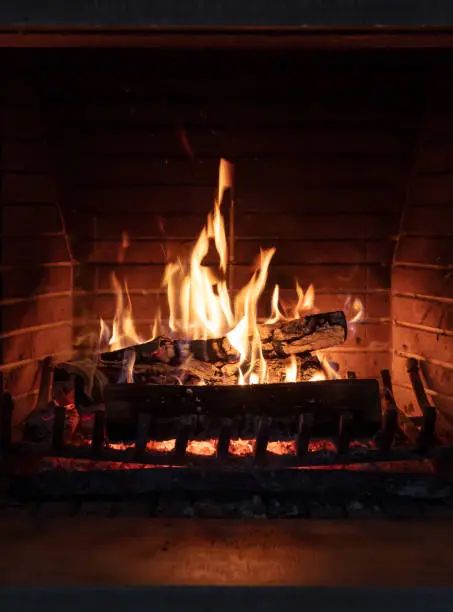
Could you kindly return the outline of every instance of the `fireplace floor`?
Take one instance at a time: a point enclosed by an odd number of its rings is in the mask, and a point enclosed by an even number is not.
[[[0,586],[106,586],[176,585],[374,587],[436,587],[452,585],[453,550],[451,546],[453,522],[442,520],[432,522],[410,521],[305,521],[243,522],[172,520],[156,520],[127,516],[106,519],[98,516],[84,516],[59,518],[17,513],[14,517],[2,516],[0,522],[0,543],[2,550],[0,565]]]

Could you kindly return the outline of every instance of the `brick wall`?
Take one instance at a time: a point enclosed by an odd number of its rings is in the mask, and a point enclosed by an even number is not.
[[[406,406],[407,378],[402,370],[405,355],[422,356],[441,387],[432,391],[448,395],[451,350],[448,334],[438,335],[439,321],[450,323],[448,268],[451,264],[449,193],[450,138],[438,110],[430,110],[432,136],[424,122],[428,76],[449,58],[396,51],[349,53],[237,51],[75,50],[47,50],[17,51],[9,58],[8,79],[19,73],[26,89],[5,88],[9,95],[3,102],[3,236],[2,338],[7,385],[30,406],[38,357],[67,350],[76,336],[97,327],[97,316],[112,317],[114,304],[109,275],[114,270],[128,282],[139,327],[146,336],[157,306],[166,307],[160,284],[166,259],[188,250],[205,220],[215,192],[219,156],[230,158],[236,165],[236,286],[246,279],[259,246],[277,246],[269,281],[279,282],[284,298],[291,294],[296,277],[306,287],[311,281],[317,289],[317,305],[321,310],[341,308],[349,295],[358,296],[365,304],[366,319],[356,327],[345,346],[330,353],[346,369],[373,376],[391,363],[393,353],[397,390]],[[131,242],[121,265],[117,262],[122,231],[129,232]],[[408,343],[413,336],[428,342],[439,335],[439,343],[426,348]],[[433,92],[429,104],[441,95]],[[68,252],[66,228],[73,260]]]
[[[311,281],[317,289],[317,305],[322,309],[342,307],[349,294],[357,295],[365,303],[366,317],[342,349],[332,352],[332,357],[361,375],[372,375],[390,363],[391,331],[389,299],[392,258],[420,117],[424,68],[404,55],[306,54],[239,52],[140,52],[86,54],[66,52],[65,61],[47,62],[46,100],[54,154],[59,164],[59,177],[64,177],[63,198],[75,256],[80,263],[75,276],[75,313],[80,332],[100,314],[111,317],[114,303],[108,274],[114,270],[128,282],[139,327],[147,333],[158,303],[165,309],[165,298],[158,290],[167,256],[189,249],[211,206],[220,155],[228,157],[236,164],[236,284],[246,281],[259,246],[277,246],[269,282],[279,282],[284,298],[292,293],[296,277],[306,287]],[[128,231],[132,241],[121,267],[117,262],[121,232]]]
[[[1,256],[0,347],[4,389],[13,395],[15,406],[14,419],[19,422],[33,406],[39,382],[40,360],[48,355],[63,356],[72,348],[72,266],[68,252],[67,239],[57,205],[58,197],[57,182],[48,150],[45,128],[42,120],[39,96],[30,84],[9,74],[2,83],[2,137]]]
[[[433,76],[428,86],[426,111],[420,135],[413,175],[408,185],[406,205],[401,222],[401,231],[395,255],[395,262],[392,278],[392,289],[393,347],[394,351],[393,372],[399,404],[406,407],[409,412],[417,412],[406,371],[406,357],[415,357],[420,360],[426,388],[432,400],[445,416],[453,421],[453,110],[453,89],[445,76],[444,72]]]

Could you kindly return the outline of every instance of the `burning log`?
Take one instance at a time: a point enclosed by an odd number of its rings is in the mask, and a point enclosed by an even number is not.
[[[239,371],[237,363],[227,363],[219,362],[213,363],[199,360],[191,356],[180,366],[174,366],[158,361],[151,364],[143,363],[136,364],[134,372],[134,382],[139,383],[144,383],[160,385],[195,385],[201,382],[208,385],[237,385]],[[297,369],[297,380],[301,382],[310,381],[314,376],[323,374],[323,368],[318,358],[310,353],[306,353],[295,357],[295,365]],[[286,382],[286,361],[281,359],[269,359],[265,362],[267,367],[266,376],[269,383]],[[120,382],[122,367],[121,363],[107,362],[101,365],[104,374],[112,383]]]
[[[263,354],[266,360],[275,359],[282,359],[309,351],[314,351],[338,345],[344,342],[347,336],[347,322],[343,311],[338,311],[307,316],[289,321],[282,320],[272,324],[259,324],[258,328],[263,348]],[[132,347],[136,353],[136,363],[147,363],[152,364],[158,361],[172,365],[178,365],[182,363],[191,355],[200,362],[211,363],[230,363],[239,360],[239,353],[231,344],[227,336],[218,339],[198,340],[177,340],[161,337],[156,338],[151,341]],[[105,362],[118,362],[123,360],[124,349],[102,354],[100,359]]]
[[[221,363],[223,362],[211,363],[191,357],[183,364],[183,372],[197,378],[207,384],[212,384],[233,385],[237,384],[238,374],[238,370],[237,363]],[[322,366],[318,358],[308,353],[296,357],[297,376],[297,380],[301,382],[306,382],[311,380],[315,375],[323,372]],[[266,369],[267,381],[270,383],[275,383],[286,382],[285,360],[273,358],[266,361],[267,371]]]

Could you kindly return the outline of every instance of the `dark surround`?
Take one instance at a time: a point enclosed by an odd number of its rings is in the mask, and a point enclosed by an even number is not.
[[[239,0],[140,0],[78,0],[71,2],[62,2],[58,0],[6,0],[0,4],[0,23],[2,27],[100,27],[197,27],[306,27],[368,27],[372,26],[403,27],[453,27],[453,4],[448,0],[335,0],[257,0],[253,1]]]

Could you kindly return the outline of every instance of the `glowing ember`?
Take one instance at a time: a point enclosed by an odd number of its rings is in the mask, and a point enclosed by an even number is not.
[[[173,451],[175,447],[176,439],[170,439],[168,440],[158,441],[152,440],[147,442],[146,449],[148,452],[163,453],[169,453]]]
[[[275,455],[294,455],[296,451],[296,444],[294,440],[290,440],[286,441],[272,441],[268,442],[267,449],[268,452]]]
[[[242,456],[248,456],[253,454],[254,446],[254,439],[238,439],[234,439],[230,440],[229,448],[229,452],[231,455]]]
[[[216,454],[217,440],[213,439],[207,440],[189,440],[187,447],[187,453],[194,455],[211,456]]]
[[[215,456],[217,447],[217,439],[209,439],[207,440],[189,440],[187,447],[187,452],[189,455],[202,456]],[[230,439],[229,450],[230,455],[243,457],[253,455],[254,450],[255,440],[251,439],[239,439]],[[269,441],[267,447],[268,452],[275,455],[294,455],[296,452],[296,443],[294,439],[289,440]],[[147,443],[146,450],[151,453],[169,453],[174,451],[176,439],[168,439],[170,440],[158,441],[152,440]],[[336,449],[335,444],[329,440],[310,440],[309,452],[324,451],[334,452]],[[114,450],[121,451],[130,450],[134,448],[134,443],[110,443],[109,447]]]

